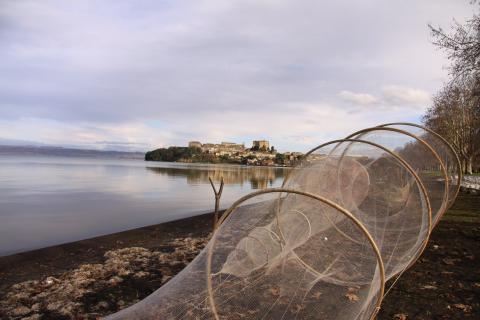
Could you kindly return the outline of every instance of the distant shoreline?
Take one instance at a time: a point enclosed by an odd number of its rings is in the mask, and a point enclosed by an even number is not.
[[[73,157],[105,158],[130,159],[144,159],[144,153],[142,152],[120,151],[104,150],[69,148],[49,146],[22,146],[0,145],[0,155],[13,156],[50,156]]]
[[[80,149],[56,147],[16,146],[0,145],[0,156],[30,156],[32,157],[36,156],[55,157],[97,159],[115,159],[136,160],[140,160],[144,162],[157,163],[164,163],[193,164],[229,165],[233,166],[256,167],[281,168],[291,168],[295,166],[291,165],[282,165],[278,164],[270,165],[257,165],[227,162],[182,161],[172,161],[150,160],[145,160],[145,154],[141,152],[108,151],[85,149]]]

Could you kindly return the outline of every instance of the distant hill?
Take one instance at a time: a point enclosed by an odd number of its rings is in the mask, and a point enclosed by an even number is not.
[[[197,148],[183,147],[172,147],[166,148],[161,148],[146,152],[145,157],[145,161],[163,161],[172,162],[176,161],[187,162],[191,162],[194,157],[201,154],[201,150]]]
[[[62,147],[44,146],[24,146],[4,145],[0,145],[0,155],[31,155],[73,157],[107,158],[137,159],[144,159],[144,153],[140,152],[110,151],[86,149],[66,148]]]

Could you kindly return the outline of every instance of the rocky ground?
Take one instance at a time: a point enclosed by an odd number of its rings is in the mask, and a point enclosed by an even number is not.
[[[154,291],[185,267],[206,244],[211,230],[211,216],[206,215],[180,221],[45,249],[13,256],[0,258],[0,319],[95,319],[119,310],[142,299]],[[480,196],[461,192],[455,204],[433,232],[428,248],[416,264],[404,274],[385,298],[378,319],[480,319]]]
[[[167,243],[162,251],[152,250],[140,247],[130,247],[105,252],[105,259],[104,263],[88,264],[83,264],[72,270],[56,276],[48,276],[42,279],[21,282],[10,287],[0,303],[0,314],[3,319],[95,319],[102,315],[108,314],[123,308],[138,301],[157,289],[185,267],[203,248],[208,239],[200,238],[185,238],[175,239]]]

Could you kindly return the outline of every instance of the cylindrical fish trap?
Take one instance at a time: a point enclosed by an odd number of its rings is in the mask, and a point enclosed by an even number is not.
[[[108,319],[310,319],[373,319],[378,311],[385,292],[385,281],[398,278],[421,254],[427,243],[431,230],[454,200],[458,192],[461,179],[460,165],[455,151],[443,138],[431,130],[410,123],[393,123],[361,130],[345,138],[322,144],[305,154],[299,164],[290,171],[280,188],[254,192],[236,201],[223,215],[208,245],[186,268],[162,287],[140,302],[108,317]]]

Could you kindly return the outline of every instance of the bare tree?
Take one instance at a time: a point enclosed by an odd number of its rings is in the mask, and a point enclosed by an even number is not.
[[[215,209],[214,213],[213,230],[215,231],[218,226],[219,214],[219,208],[220,200],[223,190],[224,184],[224,180],[222,176],[221,179],[221,183],[218,192],[214,185],[213,181],[210,176],[209,179],[209,180],[214,192],[215,196]]]
[[[451,79],[447,85],[434,97],[433,106],[428,109],[423,119],[424,124],[445,137],[457,151],[460,157],[464,173],[472,173],[473,161],[480,156],[480,25],[480,17],[477,13],[463,24],[454,21],[451,32],[447,33],[442,28],[429,25],[433,39],[433,44],[446,52],[451,64],[449,68]],[[478,1],[472,0],[471,4],[476,5]]]
[[[445,137],[457,151],[461,160],[463,171],[468,174],[472,173],[473,162],[480,154],[480,100],[478,95],[474,93],[479,88],[479,82],[472,79],[469,83],[465,83],[461,86],[455,85],[451,85],[447,86],[434,97],[433,106],[429,108],[423,118],[425,125]]]
[[[449,59],[452,63],[449,69],[452,77],[451,84],[461,85],[473,81],[478,81],[480,74],[480,15],[474,14],[472,18],[466,21],[464,25],[454,20],[451,33],[447,33],[440,27],[436,28],[431,25],[429,25],[433,38],[433,44],[446,52]]]

